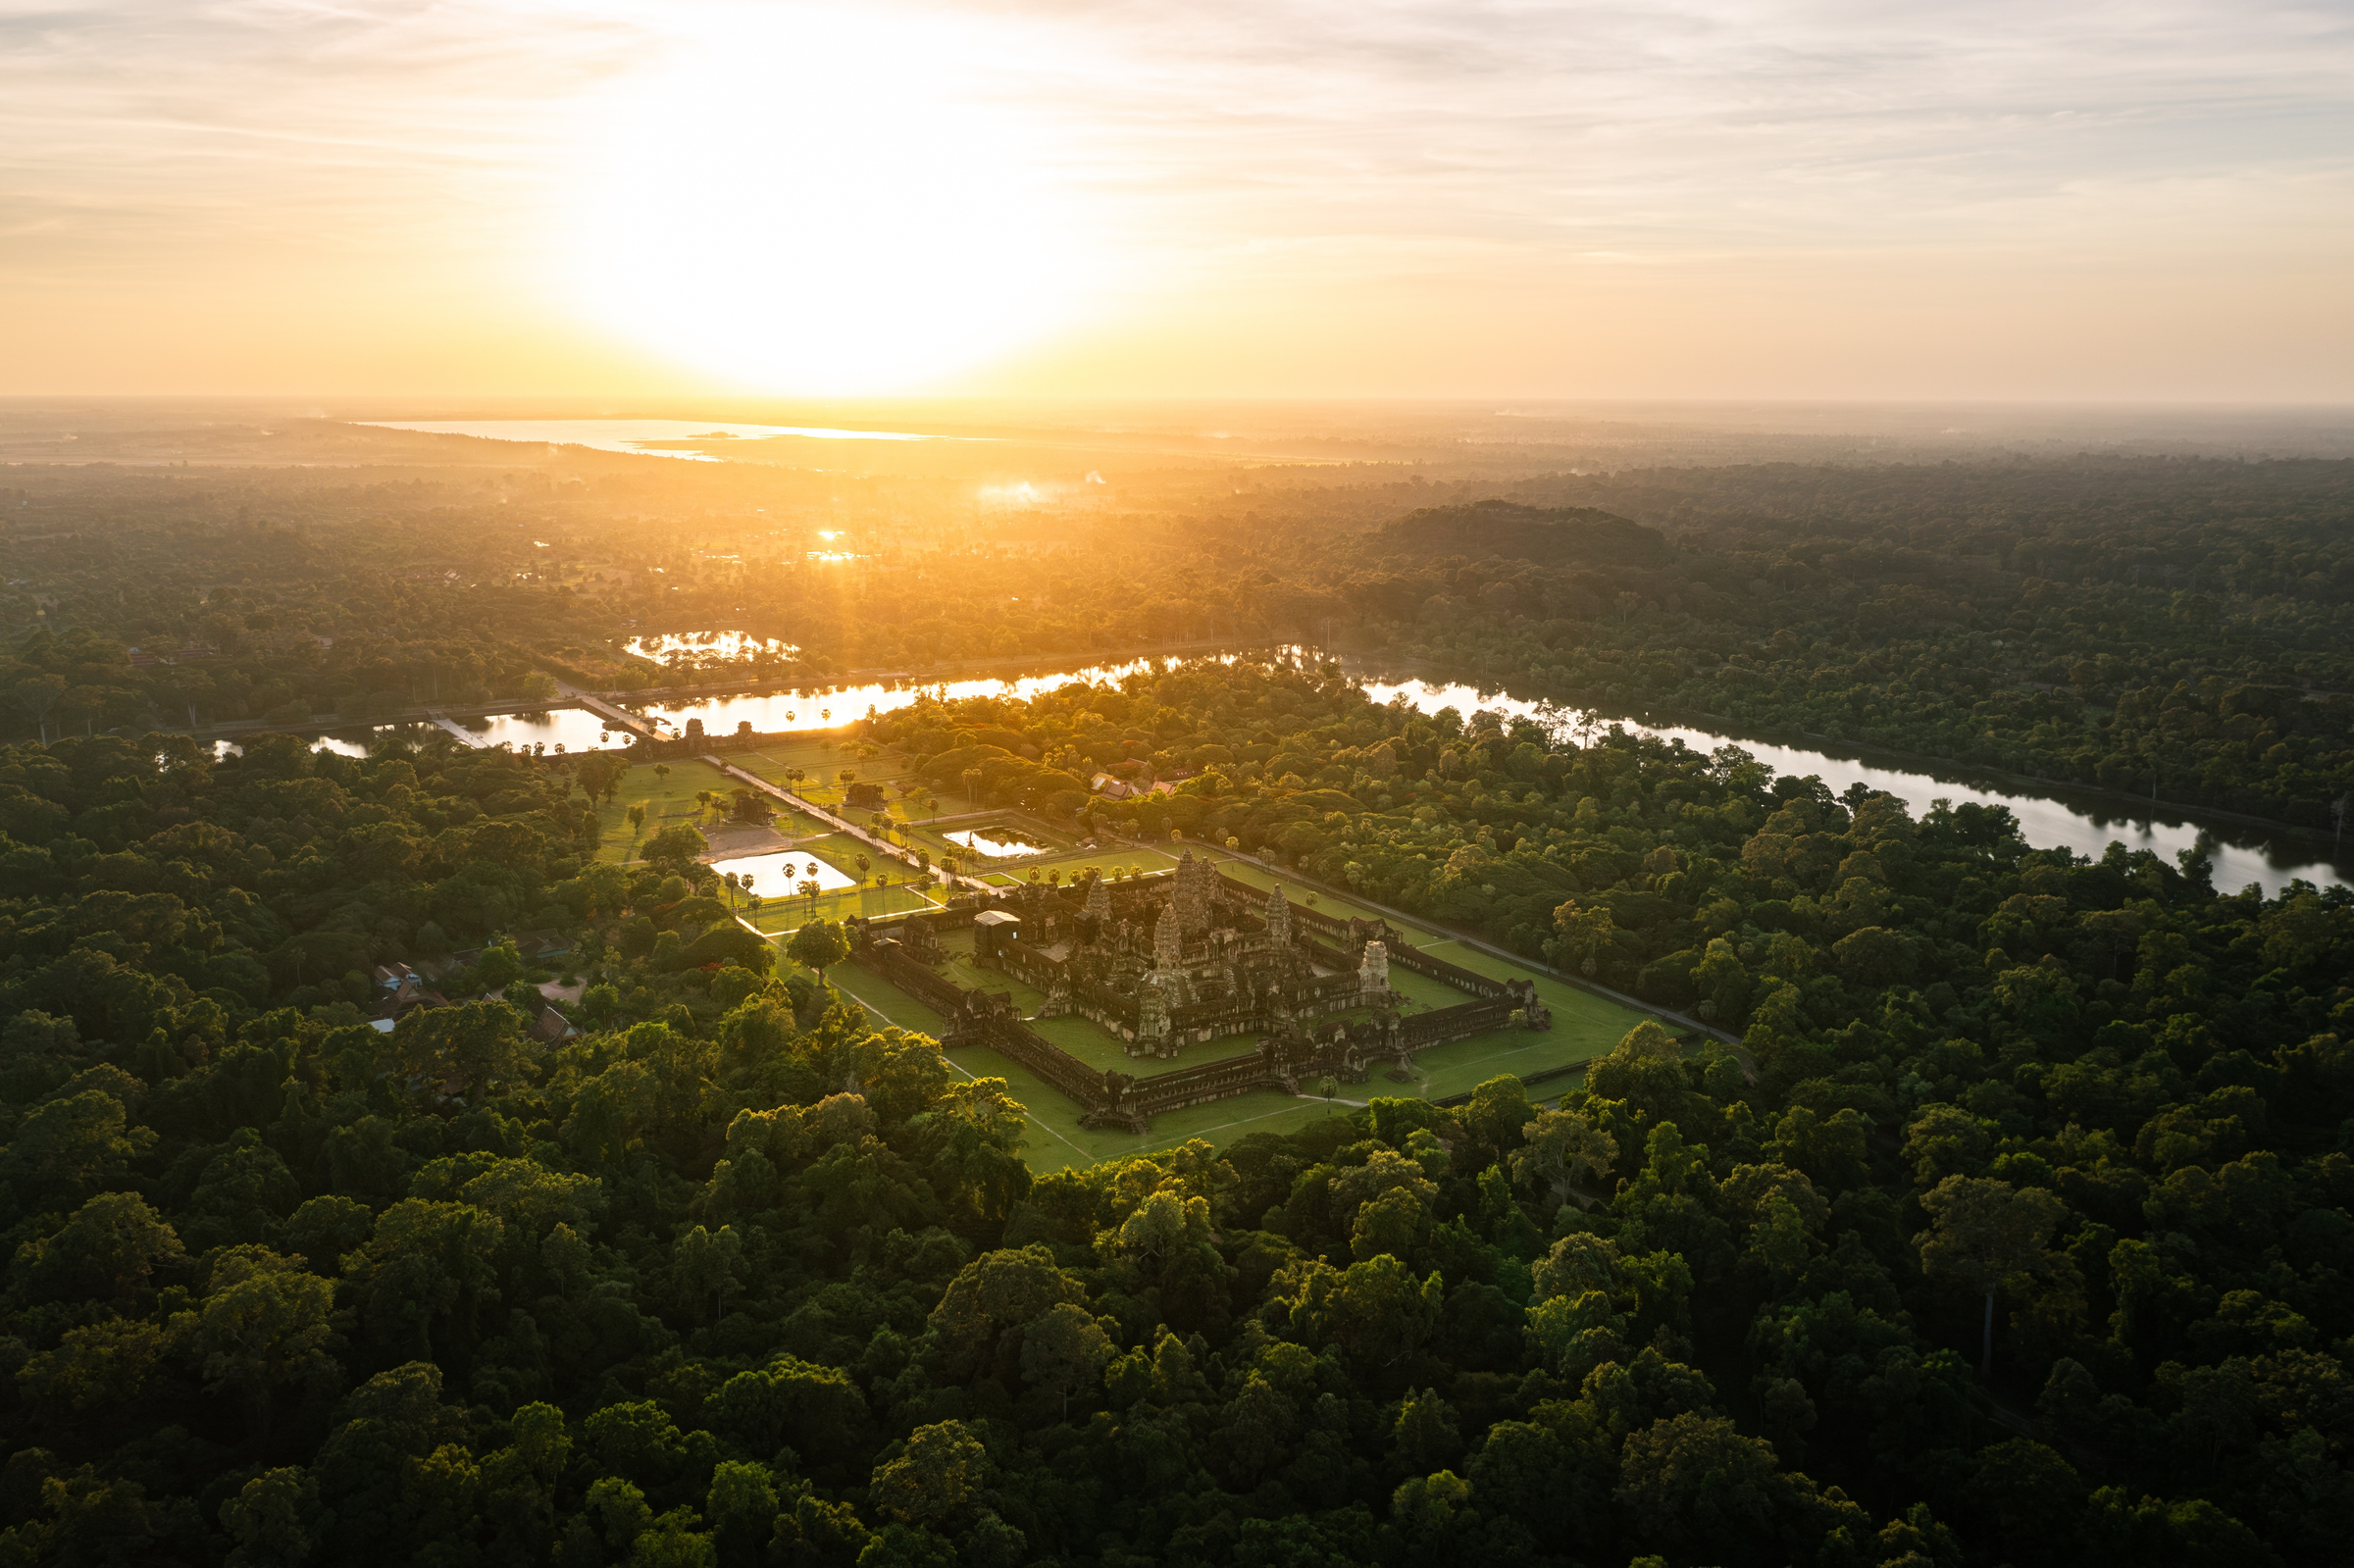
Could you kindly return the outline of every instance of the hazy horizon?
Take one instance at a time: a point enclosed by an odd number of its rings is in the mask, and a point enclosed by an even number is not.
[[[1410,4],[1374,12],[1291,3],[1162,12],[1041,5],[792,5],[164,8],[99,1],[0,19],[0,287],[11,338],[0,393],[179,395],[357,386],[369,397],[867,395],[2114,402],[2328,404],[2354,399],[2354,174],[2347,95],[2354,32],[2345,13],[2279,4],[1901,14],[1843,3],[1526,10]]]

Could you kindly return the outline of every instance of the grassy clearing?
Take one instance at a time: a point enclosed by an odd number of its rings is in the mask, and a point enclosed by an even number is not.
[[[844,768],[854,771],[857,782],[885,784],[895,817],[904,820],[906,815],[896,785],[916,783],[914,760],[903,754],[887,750],[871,759],[858,756],[854,745],[814,738],[779,740],[751,753],[731,753],[728,759],[746,771],[785,786],[829,809],[842,809],[844,793],[839,775]],[[791,780],[791,771],[798,768],[803,776],[796,786]]]
[[[1245,885],[1266,891],[1282,885],[1292,901],[1314,909],[1318,913],[1342,919],[1356,918],[1396,920],[1368,907],[1318,889],[1308,890],[1296,879],[1287,882],[1280,874],[1269,873],[1254,863],[1213,855],[1217,868],[1224,874]]]
[[[1639,1023],[1658,1015],[1629,1007],[1449,938],[1424,947],[1431,956],[1473,972],[1499,979],[1526,978],[1535,980],[1539,995],[1554,1013],[1553,1036],[1602,1041],[1585,1055],[1605,1053]]]
[[[705,765],[690,762],[632,766],[624,776],[612,800],[598,806],[599,844],[596,859],[625,862],[638,858],[639,845],[665,827],[683,824],[697,827],[724,817],[724,810],[700,808],[695,798],[697,790],[714,790],[724,795],[723,780]],[[632,831],[628,818],[629,807],[642,804],[647,808],[642,832]]]

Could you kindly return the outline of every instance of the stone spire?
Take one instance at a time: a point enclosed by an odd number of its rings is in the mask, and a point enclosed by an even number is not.
[[[1111,908],[1106,880],[1100,873],[1091,880],[1083,913],[1099,923],[1099,930],[1108,931],[1111,920]]]
[[[1360,991],[1369,1002],[1385,999],[1389,990],[1389,962],[1386,944],[1378,939],[1364,943],[1359,972]]]
[[[1154,934],[1154,966],[1157,971],[1174,972],[1181,966],[1182,930],[1176,902],[1173,897],[1171,902],[1165,906],[1156,924]]]
[[[1181,930],[1187,934],[1196,934],[1208,929],[1215,875],[1206,859],[1197,860],[1189,847],[1181,852],[1173,877],[1173,897]]]
[[[1269,896],[1264,915],[1267,936],[1278,952],[1289,950],[1292,939],[1292,934],[1288,902],[1279,884]]]

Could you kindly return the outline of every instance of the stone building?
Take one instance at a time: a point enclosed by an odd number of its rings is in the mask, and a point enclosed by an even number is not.
[[[1393,1008],[1385,945],[1376,939],[1348,954],[1301,936],[1281,887],[1257,899],[1187,850],[1169,880],[1115,885],[1098,877],[1087,885],[1077,916],[1069,914],[1067,896],[1034,895],[1012,921],[977,929],[976,958],[1019,976],[1048,994],[1039,1016],[1083,1015],[1118,1037],[1130,1056],[1171,1058],[1185,1046],[1240,1035],[1284,1035],[1328,1015],[1357,1008]]]

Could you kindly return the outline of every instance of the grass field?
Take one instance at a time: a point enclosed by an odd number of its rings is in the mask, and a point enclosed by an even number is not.
[[[724,820],[728,809],[725,803],[741,784],[698,760],[684,760],[667,765],[667,775],[657,775],[657,765],[634,765],[625,775],[612,800],[597,806],[600,836],[597,858],[624,862],[638,858],[639,845],[665,827],[681,824],[699,827]],[[773,826],[779,834],[795,840],[834,831],[813,818],[783,805],[772,797],[768,802],[776,812]],[[627,819],[628,808],[636,803],[648,806],[643,831],[634,833]],[[706,790],[718,795],[724,804],[708,809],[698,806],[695,793]]]
[[[657,775],[655,764],[630,767],[611,801],[598,805],[599,844],[596,859],[624,862],[637,859],[639,845],[665,827],[682,824],[698,827],[725,814],[699,808],[694,797],[699,789],[726,793],[723,779],[707,766],[692,761],[667,764],[667,774]],[[639,803],[647,807],[643,834],[634,833],[627,818],[628,808]]]
[[[850,744],[829,745],[818,738],[782,740],[752,752],[729,753],[728,760],[748,772],[794,790],[810,800],[831,809],[841,809],[844,791],[838,777],[844,769],[853,770],[859,783],[885,784],[894,818],[906,819],[904,804],[898,797],[897,783],[915,783],[914,759],[890,749],[873,758],[860,758]],[[790,771],[797,768],[804,774],[797,785],[791,784]]]

